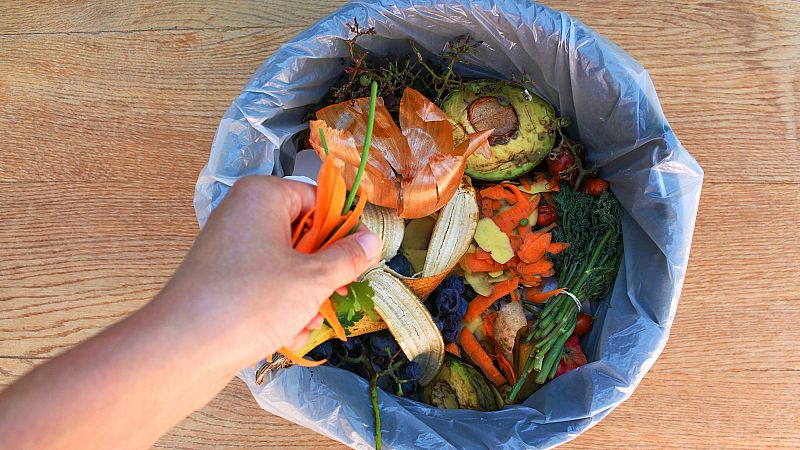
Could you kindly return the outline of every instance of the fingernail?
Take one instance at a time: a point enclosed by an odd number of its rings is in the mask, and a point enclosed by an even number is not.
[[[357,241],[362,248],[368,259],[371,260],[378,258],[380,255],[382,247],[382,243],[379,237],[374,233],[370,231],[365,232],[360,232],[356,234]]]

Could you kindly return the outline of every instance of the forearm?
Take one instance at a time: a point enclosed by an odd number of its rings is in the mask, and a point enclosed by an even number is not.
[[[319,306],[334,290],[351,282],[379,260],[382,244],[377,236],[363,228],[312,255],[296,252],[291,245],[291,224],[315,205],[314,187],[269,177],[248,177],[238,182],[212,214],[180,268],[159,296],[143,309],[95,337],[38,368],[0,394],[0,445],[11,448],[98,448],[145,447],[194,410],[205,404],[228,383],[237,370],[285,346],[294,347],[307,340],[307,328],[320,326]]]
[[[202,317],[202,304],[187,308],[185,303],[199,300],[184,298],[159,298],[145,308],[86,342],[36,369],[29,375],[0,395],[0,436],[14,448],[52,448],[56,447],[89,448],[147,447],[188,414],[205,404],[230,381],[237,369],[246,364],[247,355],[235,348],[243,338],[224,334],[225,317],[215,324]],[[167,290],[161,296],[176,296],[184,293]],[[199,327],[194,322],[202,322],[207,326]]]

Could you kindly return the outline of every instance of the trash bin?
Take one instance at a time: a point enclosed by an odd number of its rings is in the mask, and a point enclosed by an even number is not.
[[[568,133],[587,146],[587,165],[598,168],[625,208],[623,223],[625,256],[609,299],[592,306],[598,320],[582,344],[590,364],[562,375],[534,393],[524,403],[493,412],[441,409],[383,392],[379,395],[384,445],[388,448],[496,448],[551,447],[572,439],[602,419],[630,395],[665,347],[683,283],[703,176],[702,170],[679,142],[665,118],[647,72],[630,55],[571,16],[535,3],[519,0],[419,2],[382,0],[352,2],[316,23],[283,46],[258,69],[222,119],[207,163],[196,184],[195,207],[201,226],[238,177],[255,174],[289,175],[298,149],[295,135],[308,126],[303,120],[306,106],[318,102],[340,75],[350,33],[345,24],[355,18],[363,25],[374,26],[377,34],[358,42],[374,54],[403,54],[409,49],[409,38],[434,55],[442,51],[447,41],[465,33],[484,43],[460,71],[467,78],[527,79],[533,82],[533,89],[573,122]],[[367,381],[347,371],[326,367],[308,368],[294,367],[271,373],[262,385],[256,385],[252,367],[239,373],[262,408],[359,449],[374,446],[374,426]]]

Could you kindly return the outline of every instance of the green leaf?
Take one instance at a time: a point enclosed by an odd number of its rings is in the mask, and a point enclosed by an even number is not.
[[[374,321],[378,320],[373,301],[374,291],[370,286],[368,281],[352,282],[348,287],[348,296],[343,296],[335,292],[331,299],[338,318],[342,326],[346,329],[352,326],[363,318],[365,315]]]

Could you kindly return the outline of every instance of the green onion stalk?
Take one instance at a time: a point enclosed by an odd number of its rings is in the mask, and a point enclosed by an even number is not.
[[[358,170],[352,186],[348,193],[342,213],[344,215],[351,209],[367,164],[374,126],[376,105],[377,104],[378,82],[372,81],[371,86],[368,119],[364,145]],[[378,376],[372,368],[370,364],[366,364],[370,374],[369,386],[372,404],[375,417],[375,436],[376,448],[380,449],[382,445],[381,440],[381,421],[378,403],[377,380]],[[326,155],[330,154],[323,130],[320,127],[320,139]]]
[[[542,384],[555,377],[567,340],[575,329],[579,309],[578,303],[587,300],[599,300],[606,296],[616,276],[623,252],[621,229],[622,207],[610,191],[596,197],[581,193],[567,186],[562,186],[561,191],[554,194],[558,216],[558,225],[553,231],[553,241],[570,243],[570,247],[552,258],[558,274],[558,285],[571,294],[562,293],[549,299],[529,334],[524,337],[525,342],[537,341],[509,395],[509,403],[514,400],[528,377],[535,371],[535,383]]]

